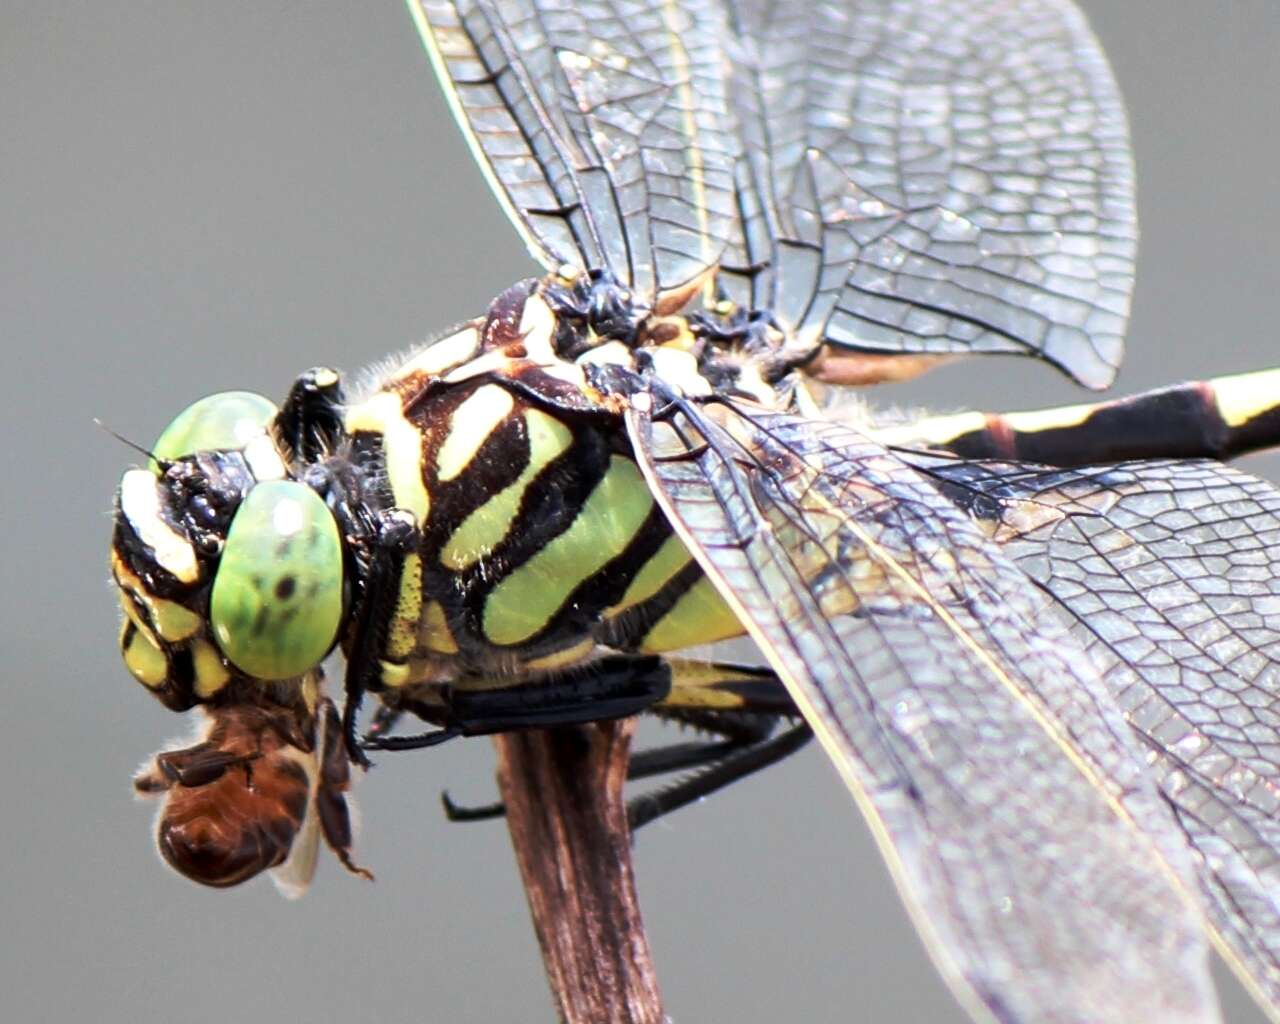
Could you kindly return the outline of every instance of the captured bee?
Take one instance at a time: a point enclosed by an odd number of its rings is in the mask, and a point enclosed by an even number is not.
[[[292,899],[303,894],[315,871],[320,835],[348,871],[372,880],[372,875],[351,860],[352,831],[345,795],[350,783],[349,765],[341,739],[340,724],[332,703],[324,700],[314,715],[287,708],[244,704],[210,709],[201,741],[187,748],[163,751],[133,781],[141,796],[165,796],[157,821],[157,845],[163,859],[178,872],[199,883],[220,888],[235,885],[269,869],[280,893]]]

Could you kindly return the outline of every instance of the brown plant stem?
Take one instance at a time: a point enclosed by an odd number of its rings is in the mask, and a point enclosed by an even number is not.
[[[661,1024],[665,1019],[635,890],[630,837],[623,792],[634,719],[552,730],[515,732],[494,737],[499,756],[498,781],[507,810],[507,820],[545,966],[561,1019],[568,1024]]]

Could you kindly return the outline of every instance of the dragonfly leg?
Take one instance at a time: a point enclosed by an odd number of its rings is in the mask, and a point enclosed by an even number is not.
[[[384,728],[363,738],[364,749],[402,750],[434,745],[455,735],[480,736],[522,729],[549,728],[628,716],[644,711],[670,693],[670,673],[662,659],[653,656],[613,655],[546,679],[522,680],[495,688],[475,688],[457,685],[440,688],[441,705],[422,712],[421,716],[444,727],[417,737],[388,736]]]
[[[755,743],[737,746],[701,771],[670,786],[632,799],[627,806],[629,826],[635,830],[671,812],[710,795],[735,782],[782,760],[801,749],[812,739],[812,729],[802,722],[777,735]]]
[[[353,762],[367,769],[370,763],[357,736],[359,710],[366,690],[377,688],[379,668],[378,652],[389,621],[395,610],[405,557],[414,545],[416,532],[412,516],[397,508],[380,512],[369,558],[369,567],[363,578],[369,582],[357,599],[354,613],[356,643],[348,655],[347,670],[344,682],[345,700],[342,722],[345,747],[348,755]]]
[[[712,741],[678,742],[638,752],[631,758],[627,778],[631,781],[691,770],[697,773],[659,792],[636,798],[628,804],[628,813],[634,829],[780,760],[804,745],[811,734],[803,724],[775,737],[773,733],[780,720],[798,718],[798,713],[778,678],[768,669],[717,663],[669,659],[664,663],[671,677],[671,689],[665,698],[645,711],[663,720],[687,725],[720,738]],[[441,801],[449,821],[491,820],[505,815],[502,802],[479,805],[459,805],[445,791]]]

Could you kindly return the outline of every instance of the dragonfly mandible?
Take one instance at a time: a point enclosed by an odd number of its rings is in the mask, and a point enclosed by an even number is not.
[[[281,407],[248,393],[213,396],[182,413],[120,485],[111,564],[124,613],[120,644],[129,671],[172,709],[203,709],[208,728],[191,747],[161,754],[136,785],[166,798],[158,836],[165,859],[197,881],[224,886],[271,868],[287,892],[306,887],[321,837],[355,873],[345,791],[363,750],[431,746],[454,737],[654,711],[717,733],[705,763],[757,767],[815,733],[870,823],[938,969],[977,1020],[1215,1020],[1205,926],[1265,1006],[1280,1004],[1276,952],[1280,928],[1267,880],[1276,851],[1273,726],[1266,714],[1275,667],[1280,494],[1219,460],[1280,440],[1275,370],[1053,412],[896,422],[831,404],[843,387],[905,378],[971,353],[1039,357],[1091,388],[1109,385],[1121,358],[1136,246],[1132,169],[1122,104],[1100,48],[1078,11],[1065,0],[757,4],[726,1],[411,3],[429,55],[495,193],[547,274],[505,290],[484,314],[400,361],[358,394],[327,368],[301,374]],[[690,661],[673,652],[745,633],[758,645],[766,668]],[[336,645],[346,657],[342,713],[326,695],[321,663]],[[356,716],[366,695],[381,704],[373,730],[361,739]],[[391,732],[404,715],[434,727],[419,736]],[[797,713],[806,724],[775,736],[772,726]]]

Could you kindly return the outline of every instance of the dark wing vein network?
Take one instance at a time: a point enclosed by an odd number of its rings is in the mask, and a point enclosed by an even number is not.
[[[428,2],[421,5],[423,35],[476,147],[513,219],[545,266],[564,262],[609,270],[651,302],[664,294],[685,294],[709,268],[718,264],[734,229],[733,163],[736,152],[719,47],[725,33],[724,12],[718,4],[579,2]]]
[[[976,1018],[1002,1021],[1209,1021],[1217,1019],[1200,926],[1184,895],[1194,886],[1182,837],[1140,763],[1131,732],[1047,598],[927,479],[849,427],[721,407],[665,411],[661,421],[633,413],[628,424],[643,470],[678,531],[751,632],[820,737],[876,831],[909,906],[942,972]]]
[[[1197,861],[1208,918],[1264,1006],[1280,1007],[1280,790],[1275,781],[1280,775],[1280,645],[1274,628],[1280,614],[1280,493],[1270,484],[1215,462],[1153,462],[1070,470],[1018,471],[1004,465],[971,463],[934,467],[940,478],[960,484],[957,499],[973,508],[973,495],[995,500],[977,513],[987,519],[1005,552],[1069,612],[1077,635],[1146,748],[1164,794],[1191,843],[1202,855]]]
[[[746,148],[738,176],[760,204],[745,226],[750,262],[768,262],[769,270],[754,279],[749,302],[775,311],[800,332],[861,350],[936,354],[1003,351],[1044,357],[1091,387],[1107,386],[1119,365],[1133,276],[1136,236],[1132,163],[1122,102],[1101,50],[1080,12],[1067,0],[880,0],[832,5],[799,0],[728,0],[734,20],[734,102]]]
[[[649,301],[686,297],[709,268],[721,267],[720,283],[734,300],[773,313],[802,339],[879,353],[1009,352],[1045,358],[1091,387],[1109,384],[1119,364],[1132,284],[1136,232],[1131,161],[1122,104],[1100,48],[1077,9],[1066,0],[868,0],[818,4],[805,0],[533,0],[414,1],[424,38],[500,199],[544,265],[568,262],[611,271]]]

